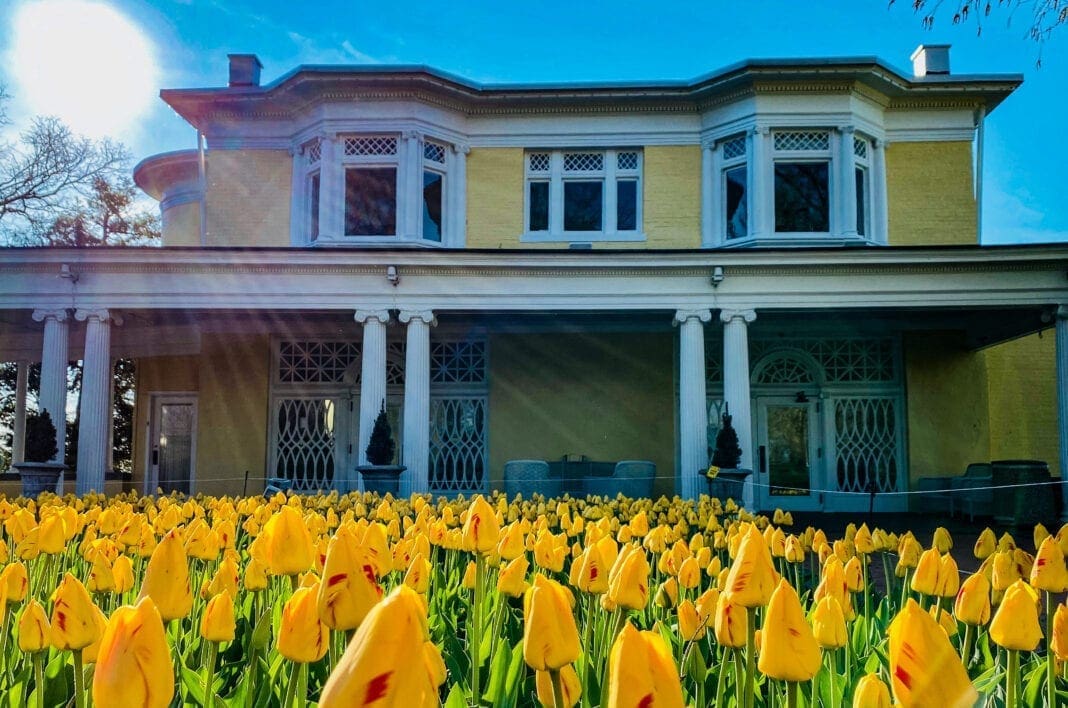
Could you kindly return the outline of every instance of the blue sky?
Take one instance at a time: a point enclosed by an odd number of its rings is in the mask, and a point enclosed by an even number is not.
[[[1020,14],[1009,27],[1004,10],[987,17],[980,38],[973,23],[953,27],[947,14],[928,32],[905,0],[889,8],[886,0],[703,2],[605,2],[601,0],[525,3],[406,0],[402,2],[255,0],[10,0],[0,3],[0,58],[0,79],[13,97],[9,111],[18,123],[34,112],[28,98],[38,64],[10,61],[26,25],[15,21],[26,6],[50,9],[37,25],[50,25],[77,4],[108,5],[144,37],[157,66],[149,81],[159,88],[215,86],[225,84],[227,52],[256,52],[264,63],[264,80],[270,81],[301,63],[422,63],[477,80],[498,82],[669,79],[689,78],[750,57],[796,57],[876,55],[907,72],[910,52],[921,42],[951,42],[953,73],[1022,73],[1025,85],[992,114],[987,124],[984,242],[1068,241],[1068,209],[1061,191],[1068,175],[1068,141],[1063,137],[1068,101],[1068,26],[1047,42],[1041,69],[1036,69],[1037,47],[1024,38],[1026,14]],[[135,93],[124,120],[113,120],[115,137],[125,142],[138,159],[151,153],[194,147],[195,132],[147,90],[145,75],[115,76],[108,91]],[[63,61],[78,63],[91,54],[65,42],[53,49]],[[120,33],[95,27],[94,45],[119,44]]]

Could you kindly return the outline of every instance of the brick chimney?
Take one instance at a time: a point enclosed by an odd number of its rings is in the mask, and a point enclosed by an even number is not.
[[[228,54],[229,64],[229,87],[252,87],[260,85],[260,76],[262,65],[257,56],[253,54]]]
[[[951,44],[922,44],[911,54],[914,76],[918,78],[929,76],[944,76],[950,74],[950,60],[949,53]]]

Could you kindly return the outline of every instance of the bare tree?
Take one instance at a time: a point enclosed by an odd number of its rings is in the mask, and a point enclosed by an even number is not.
[[[21,245],[70,247],[117,246],[147,246],[158,245],[160,240],[160,221],[156,211],[138,201],[138,194],[130,178],[123,174],[112,177],[99,176],[92,178],[88,195],[71,197],[64,206],[59,207],[57,216],[49,221],[37,223],[28,233],[12,237],[12,242]]]

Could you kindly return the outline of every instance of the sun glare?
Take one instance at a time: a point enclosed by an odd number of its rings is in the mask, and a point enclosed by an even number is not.
[[[76,132],[95,137],[109,136],[121,139],[151,106],[158,88],[157,69],[151,42],[137,25],[109,4],[84,0],[40,0],[23,3],[15,12],[9,61],[9,74],[15,83],[9,89],[15,99],[31,113],[58,116]]]

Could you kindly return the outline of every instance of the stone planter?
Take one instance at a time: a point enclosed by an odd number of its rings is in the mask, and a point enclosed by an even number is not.
[[[752,474],[752,470],[737,468],[721,468],[717,476],[713,478],[708,478],[709,496],[725,501],[730,498],[740,505],[745,506],[752,504],[752,500],[747,498],[752,496],[746,494],[746,482]]]
[[[14,465],[20,476],[22,483],[22,495],[29,498],[35,498],[43,492],[54,492],[61,474],[67,469],[66,465],[60,463],[44,462],[24,462]]]
[[[399,477],[407,468],[403,465],[361,465],[356,468],[363,479],[365,492],[377,492],[381,497],[390,492],[396,498],[399,494]]]

